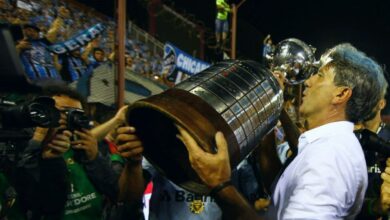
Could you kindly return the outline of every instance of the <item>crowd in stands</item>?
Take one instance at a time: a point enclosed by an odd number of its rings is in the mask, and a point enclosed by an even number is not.
[[[280,85],[274,89],[284,93],[285,103],[281,107],[280,121],[273,131],[258,140],[259,147],[237,167],[231,167],[229,152],[231,141],[220,132],[215,133],[216,153],[204,152],[190,133],[180,126],[174,128],[178,132],[175,138],[176,149],[185,146],[192,169],[210,191],[208,195],[201,195],[188,191],[171,181],[143,156],[146,143],[164,142],[166,127],[161,128],[155,139],[149,132],[141,137],[141,124],[161,125],[158,120],[141,121],[137,127],[131,124],[127,106],[117,109],[98,103],[86,103],[85,97],[65,84],[89,77],[99,65],[115,63],[114,43],[115,23],[111,18],[104,17],[92,10],[86,10],[75,2],[55,0],[0,0],[0,18],[4,24],[20,25],[23,36],[15,45],[27,75],[32,80],[59,79],[43,86],[41,95],[49,97],[58,114],[55,125],[49,128],[34,125],[27,129],[31,138],[8,143],[0,142],[1,151],[10,146],[19,151],[14,155],[0,154],[0,220],[74,219],[85,220],[93,219],[116,220],[127,219],[174,220],[179,219],[350,219],[388,219],[390,208],[390,161],[388,147],[390,136],[390,126],[381,120],[381,111],[385,108],[388,84],[380,65],[350,44],[339,44],[323,54],[318,71],[306,79],[304,91],[298,89],[289,91],[282,72],[274,71],[273,75]],[[126,39],[126,68],[135,74],[139,74],[165,84],[161,56],[153,53],[147,45],[135,39]],[[67,53],[55,53],[52,46],[60,42],[66,42],[99,23],[105,27],[98,38],[90,38],[80,48],[70,44]],[[232,76],[244,83],[237,90],[234,83],[226,83],[233,88],[217,88],[231,95],[235,92],[249,100],[243,90],[248,79],[243,80],[232,68],[221,73],[224,77]],[[374,137],[377,143],[366,142],[362,139],[358,140],[353,132],[354,125],[358,132],[368,132],[370,142]],[[265,41],[264,60],[272,53],[272,41],[269,35]],[[383,142],[387,143],[385,153],[372,148]],[[203,126],[194,117],[193,126]],[[216,88],[221,86],[217,83],[207,81]],[[302,103],[298,103],[298,97],[303,97]],[[268,111],[265,102],[262,111]]]
[[[57,71],[57,74],[46,74],[35,76],[28,74],[31,79],[48,77],[61,78],[66,81],[71,82],[77,80],[80,75],[78,76],[66,70],[69,63],[68,61],[78,53],[80,53],[80,57],[78,69],[84,69],[83,74],[93,70],[94,69],[87,66],[95,58],[91,52],[95,52],[97,48],[104,53],[103,61],[113,61],[116,22],[111,18],[103,15],[92,9],[73,1],[51,0],[34,1],[30,0],[0,0],[0,22],[7,23],[24,27],[28,26],[36,30],[38,33],[37,39],[46,38],[51,42],[45,42],[46,46],[57,43],[66,41],[99,23],[103,25],[105,30],[101,32],[98,38],[78,51],[72,51],[63,55],[58,56],[49,51],[41,53],[47,53],[43,57],[50,60]],[[126,44],[126,67],[135,73],[143,75],[151,79],[160,79],[162,68],[162,58],[160,54],[153,54],[149,47],[145,44],[138,40],[128,38]],[[28,59],[36,59],[36,52]],[[25,44],[21,52],[29,47]],[[43,67],[47,64],[47,61],[43,63]],[[96,63],[93,67],[97,67]]]

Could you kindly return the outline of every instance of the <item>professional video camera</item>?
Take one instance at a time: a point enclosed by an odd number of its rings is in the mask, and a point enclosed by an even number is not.
[[[35,127],[55,127],[59,126],[58,120],[60,116],[59,111],[55,107],[55,102],[52,98],[48,97],[39,97],[31,101],[18,105],[14,102],[8,101],[4,99],[0,99],[0,127],[4,129],[22,128]]]
[[[386,157],[390,157],[390,142],[385,140],[381,138],[375,133],[367,129],[363,129],[359,130],[356,130],[355,133],[360,142],[364,151],[372,151],[377,152],[385,156]]]

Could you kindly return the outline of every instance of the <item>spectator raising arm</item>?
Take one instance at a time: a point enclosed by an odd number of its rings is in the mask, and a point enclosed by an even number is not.
[[[69,16],[69,10],[66,8],[62,6],[63,7],[60,7],[58,11],[58,15],[51,25],[51,26],[46,35],[46,39],[50,41],[52,43],[56,42],[57,38],[57,35],[59,31],[64,25],[64,19],[68,18]]]

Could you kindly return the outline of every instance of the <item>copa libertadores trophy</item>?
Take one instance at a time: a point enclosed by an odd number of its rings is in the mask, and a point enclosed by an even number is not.
[[[217,131],[222,131],[228,143],[230,162],[233,169],[256,148],[262,137],[266,134],[276,125],[283,103],[283,95],[278,83],[269,69],[254,61],[242,60],[228,60],[216,64],[191,77],[172,88],[160,94],[136,102],[130,106],[127,117],[130,125],[136,127],[136,133],[143,143],[144,149],[144,156],[164,175],[174,183],[190,191],[200,194],[206,194],[210,191],[201,181],[191,166],[188,157],[188,153],[185,147],[177,137],[178,131],[174,124],[182,126],[189,131],[205,152],[216,153],[214,136]],[[283,50],[290,63],[282,67],[285,68],[296,63],[291,60],[293,53],[308,53],[303,49],[298,52],[295,44],[300,40],[294,39],[292,43],[294,50]],[[303,61],[299,58],[296,62],[301,63],[303,68],[308,60]]]

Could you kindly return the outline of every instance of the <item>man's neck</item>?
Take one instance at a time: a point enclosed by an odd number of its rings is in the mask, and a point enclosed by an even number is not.
[[[362,123],[364,124],[364,128],[365,128],[375,133],[376,133],[380,125],[382,120],[381,119],[380,113],[376,114],[375,118],[369,121]]]
[[[345,121],[347,120],[345,114],[345,113],[334,110],[335,111],[325,112],[325,110],[322,114],[320,113],[310,116],[306,118],[306,130],[314,129],[314,128],[330,123],[340,121]]]

